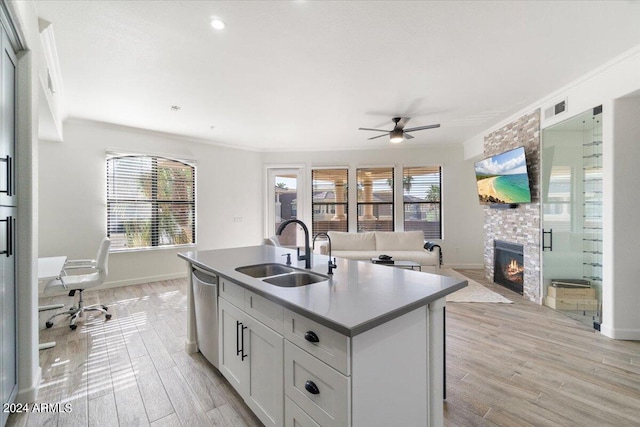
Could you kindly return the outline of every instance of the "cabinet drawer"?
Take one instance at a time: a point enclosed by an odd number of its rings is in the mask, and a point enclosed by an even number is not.
[[[245,289],[242,287],[224,278],[220,278],[219,285],[219,290],[220,296],[224,298],[235,305],[240,308],[244,308],[244,299]]]
[[[285,394],[317,423],[323,426],[329,426],[344,427],[350,425],[349,419],[350,395],[350,378],[343,375],[337,371],[291,343],[285,340]]]
[[[251,291],[245,290],[245,310],[246,312],[272,329],[281,334],[283,333],[284,308],[281,306]]]
[[[289,398],[285,396],[285,427],[319,427],[321,426],[317,423],[306,413]]]
[[[327,327],[294,312],[284,308],[285,315],[284,328],[284,336],[290,341],[331,366],[346,375],[350,375],[350,365],[348,361],[350,353],[350,338]],[[309,332],[316,336],[318,340],[317,342],[309,341],[305,336],[309,337]]]

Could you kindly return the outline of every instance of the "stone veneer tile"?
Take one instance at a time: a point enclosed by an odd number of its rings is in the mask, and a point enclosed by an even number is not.
[[[516,209],[495,209],[485,206],[484,232],[485,230],[484,253],[485,273],[488,280],[493,280],[494,268],[494,240],[501,240],[514,243],[522,244],[524,249],[524,263],[525,271],[524,275],[523,294],[530,300],[541,304],[540,285],[540,238],[541,232],[539,175],[540,167],[540,110],[536,110],[531,113],[527,114],[486,136],[484,142],[484,155],[488,157],[524,145],[530,179],[532,203],[519,205]]]

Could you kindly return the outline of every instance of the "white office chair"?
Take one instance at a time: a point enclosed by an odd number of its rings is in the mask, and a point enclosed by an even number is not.
[[[77,326],[76,323],[79,317],[82,317],[85,311],[98,311],[104,313],[107,320],[111,318],[111,314],[107,313],[108,307],[99,304],[83,307],[83,294],[84,290],[96,287],[102,285],[108,274],[108,261],[109,249],[111,242],[108,238],[104,238],[101,243],[98,253],[95,260],[72,260],[65,263],[63,274],[58,278],[49,281],[46,285],[44,291],[45,294],[58,294],[61,292],[68,291],[68,295],[73,297],[77,291],[79,295],[77,307],[72,306],[69,310],[56,314],[48,319],[45,325],[50,329],[53,325],[53,320],[56,316],[65,315],[70,316],[70,329],[75,330]],[[76,270],[83,271],[79,274],[69,274]]]
[[[275,235],[268,238],[266,238],[263,240],[263,244],[269,246],[274,246],[279,247],[281,246],[278,236],[275,236]]]

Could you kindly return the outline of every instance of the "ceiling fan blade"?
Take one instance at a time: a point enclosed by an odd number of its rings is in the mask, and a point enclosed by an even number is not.
[[[439,128],[440,126],[440,124],[432,124],[434,125],[429,125],[411,128],[409,129],[404,129],[404,132],[410,132],[414,131],[430,129],[435,128]]]
[[[406,125],[410,119],[409,117],[401,117],[397,124],[397,127],[401,129],[403,129]]]
[[[403,137],[406,139],[411,139],[416,138],[411,135],[407,133],[403,133]]]
[[[389,135],[388,131],[387,133],[373,137],[367,139],[370,140],[376,139],[382,137],[388,137]]]
[[[387,133],[391,131],[387,130],[376,129],[368,128],[358,128],[358,130],[363,130],[372,131],[383,132]]]

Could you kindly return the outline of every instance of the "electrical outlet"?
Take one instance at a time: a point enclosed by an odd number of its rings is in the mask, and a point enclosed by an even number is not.
[[[243,217],[239,216],[238,217],[234,217],[234,222],[237,223],[241,222],[243,221]]]

